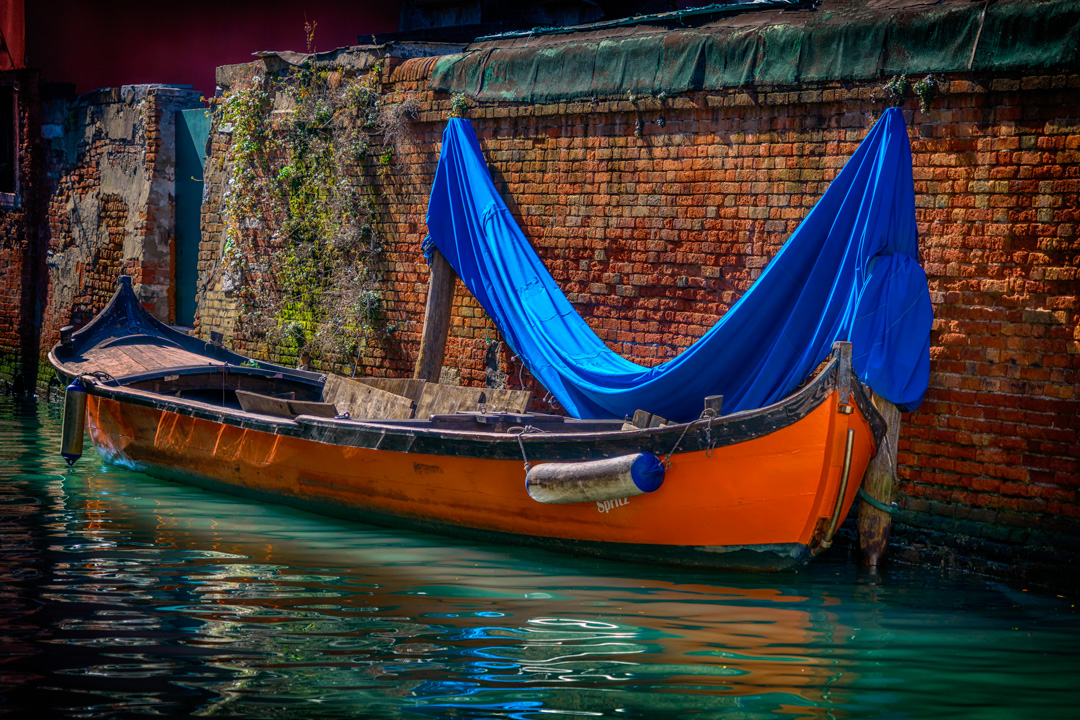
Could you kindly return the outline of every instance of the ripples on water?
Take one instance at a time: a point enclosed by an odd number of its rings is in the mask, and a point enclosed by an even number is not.
[[[58,457],[59,408],[0,402],[0,715],[46,718],[102,718],[164,715],[269,718],[767,718],[1018,718],[1078,717],[1080,623],[1072,600],[973,579],[941,577],[933,571],[893,570],[878,580],[860,573],[844,558],[821,558],[801,574],[757,576],[678,571],[580,559],[353,524],[228,498],[103,465],[92,451],[69,471]]]

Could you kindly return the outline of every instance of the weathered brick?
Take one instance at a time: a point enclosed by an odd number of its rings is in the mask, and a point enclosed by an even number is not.
[[[1080,137],[1080,75],[997,77],[970,74],[953,77],[928,112],[913,115],[913,156],[918,228],[935,313],[930,386],[923,407],[905,416],[900,464],[905,518],[952,522],[952,531],[1007,540],[1057,519],[1079,517],[1076,494],[1080,369],[1080,305],[1077,300]],[[755,93],[732,89],[668,99],[663,128],[655,125],[642,104],[623,100],[519,106],[471,106],[470,112],[498,187],[554,277],[583,316],[617,351],[648,367],[689,346],[743,294],[820,196],[866,131],[866,115],[881,108],[877,82],[822,85]],[[419,343],[427,274],[418,246],[426,233],[423,218],[449,98],[426,89],[427,77],[404,77],[395,66],[387,70],[388,93],[416,93],[422,108],[375,195],[389,267],[383,299],[396,336],[360,358],[360,371],[385,375],[409,374]],[[95,253],[79,266],[79,300],[51,295],[43,336],[54,337],[61,323],[90,315],[110,296],[115,274],[125,266],[150,282],[163,282],[169,271],[159,259],[125,265],[123,242],[129,220],[150,231],[161,220],[105,197]],[[49,240],[55,253],[74,242],[68,203],[102,191],[98,157],[129,158],[123,149],[99,137],[79,150],[88,160],[64,172],[49,196]],[[483,383],[485,340],[498,337],[491,322],[459,285],[447,362],[465,382]],[[247,351],[294,364],[300,360],[251,332],[216,278],[200,299],[199,331],[221,330]],[[212,138],[199,272],[209,276],[221,261],[223,173],[212,164],[225,153],[228,137],[219,131]],[[151,169],[161,160],[161,137],[151,121],[136,161]],[[18,341],[18,327],[0,310],[0,353]],[[519,365],[506,353],[499,362],[516,387]],[[0,210],[0,228],[16,227],[15,213]],[[647,121],[641,140],[633,135],[638,116]],[[524,370],[520,383],[545,395]],[[808,114],[826,121],[807,127]],[[147,117],[160,117],[160,103]]]

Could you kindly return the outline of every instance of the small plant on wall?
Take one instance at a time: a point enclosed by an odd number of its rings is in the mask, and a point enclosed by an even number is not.
[[[457,93],[452,96],[448,118],[465,118],[468,110],[468,102],[464,93]]]
[[[218,127],[229,136],[223,204],[222,286],[238,300],[237,336],[250,341],[249,352],[264,346],[271,360],[343,370],[360,362],[363,349],[373,341],[383,342],[393,334],[382,303],[383,243],[376,210],[381,184],[393,164],[393,143],[405,135],[410,112],[407,102],[386,106],[382,89],[382,62],[355,77],[310,61],[255,82],[251,87],[231,92],[216,104]]]
[[[884,84],[883,88],[890,106],[898,106],[902,105],[904,100],[907,95],[909,87],[909,83],[906,75],[899,75],[893,77]]]
[[[884,101],[890,107],[901,107],[912,91],[918,99],[920,111],[925,114],[929,109],[938,92],[938,79],[931,74],[928,75],[912,84],[905,75],[897,75],[885,82],[881,87],[884,97],[879,99],[876,92],[870,98],[873,103]],[[869,124],[872,128],[878,118],[876,110],[871,110],[869,117]]]
[[[919,100],[921,113],[926,113],[929,109],[931,104],[937,95],[938,81],[932,74],[928,75],[915,83],[912,88],[916,96]]]

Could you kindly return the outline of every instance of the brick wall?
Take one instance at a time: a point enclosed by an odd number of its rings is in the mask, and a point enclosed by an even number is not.
[[[57,342],[60,328],[69,324],[80,326],[91,319],[112,297],[119,274],[132,275],[139,298],[159,319],[169,322],[174,314],[172,263],[174,236],[173,204],[175,176],[175,111],[200,105],[198,92],[168,87],[128,86],[97,91],[84,96],[58,99],[44,105],[44,121],[50,139],[44,143],[45,171],[48,188],[42,222],[48,269],[40,333],[41,355]],[[43,357],[39,366],[39,384],[51,382],[52,371]]]
[[[902,507],[910,556],[925,558],[928,552],[945,560],[991,569],[996,562],[1021,567],[1033,578],[1050,579],[1080,551],[1080,505],[1076,496],[1080,478],[1080,341],[1080,238],[1080,76],[957,79],[941,106],[916,125],[915,175],[924,265],[928,273],[935,312],[930,389],[925,404],[905,418],[900,450]]]
[[[412,129],[394,147],[395,162],[388,169],[380,165],[376,153],[351,174],[351,183],[363,183],[379,209],[375,220],[389,271],[384,286],[383,301],[388,321],[398,328],[391,337],[366,336],[362,354],[328,358],[319,368],[348,375],[357,364],[356,373],[378,376],[406,376],[411,374],[420,333],[427,280],[427,266],[419,252],[418,232],[423,238],[423,208],[439,156],[431,142],[436,126],[428,124],[423,136]],[[206,185],[202,215],[202,238],[199,256],[199,292],[195,328],[200,336],[209,340],[211,332],[221,332],[234,350],[278,363],[297,366],[305,361],[294,347],[268,341],[243,314],[241,301],[231,288],[223,256],[226,240],[225,193],[239,191],[229,185],[232,169],[227,160],[233,129],[220,121],[220,109],[215,113],[204,176]],[[271,74],[283,67],[275,57],[265,61],[219,69],[218,82],[227,91],[258,84],[264,89],[272,87]],[[243,219],[244,244],[264,253],[280,252],[283,240],[268,211],[264,216]],[[383,77],[395,91],[384,98],[384,103],[396,103],[407,95],[424,94],[430,100],[431,92],[421,89],[426,83],[427,73],[409,82],[390,82],[392,72],[388,67]],[[360,54],[347,72],[353,77],[363,76],[377,58]],[[291,110],[290,103],[275,95],[271,116],[286,116]],[[244,275],[251,284],[267,279],[265,269],[251,269]],[[430,58],[420,60],[430,70]],[[391,58],[390,67],[402,60]],[[420,207],[419,221],[414,212]]]
[[[42,276],[38,216],[40,185],[34,162],[40,152],[36,140],[40,136],[39,99],[39,77],[35,71],[0,72],[0,83],[14,88],[17,120],[17,152],[20,160],[16,192],[0,194],[0,327],[0,390],[18,395],[31,394],[35,385],[37,336],[36,331],[40,281]]]
[[[999,566],[1040,579],[1080,556],[1080,397],[1080,287],[1077,276],[1080,254],[1080,76],[946,76],[928,112],[907,100],[922,255],[935,309],[930,389],[921,408],[905,416],[900,449],[900,505],[894,555],[993,570]],[[548,267],[580,313],[613,349],[645,366],[667,360],[696,340],[746,290],[826,188],[868,130],[871,115],[884,109],[879,82],[699,93],[675,98],[471,107],[471,117],[499,190]],[[393,349],[361,358],[361,373],[408,376],[418,350],[427,275],[420,252],[426,203],[450,99],[426,89],[430,61],[392,61],[386,72],[390,103],[412,94],[423,108],[397,151],[391,173],[380,188],[382,221],[390,244],[387,304],[398,330]],[[459,284],[446,363],[464,384],[481,385],[493,375],[537,391],[537,409],[546,409],[543,392],[502,345],[491,321]],[[209,288],[200,304],[200,331],[243,332],[220,285],[219,175],[204,208],[203,282]],[[271,350],[246,337],[244,350],[265,355]],[[220,154],[227,137],[217,134],[211,156]]]

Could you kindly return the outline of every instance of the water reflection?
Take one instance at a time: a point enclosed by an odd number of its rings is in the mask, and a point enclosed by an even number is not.
[[[873,584],[841,560],[820,562],[801,575],[755,576],[682,572],[571,558],[368,527],[240,501],[100,465],[89,455],[73,472],[64,469],[53,451],[59,435],[54,408],[0,405],[0,713],[48,706],[51,717],[105,718],[126,716],[533,718],[554,716],[652,718],[913,717],[1066,717],[1080,664],[1073,649],[1080,634],[1072,603],[973,581],[894,573]]]

